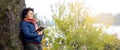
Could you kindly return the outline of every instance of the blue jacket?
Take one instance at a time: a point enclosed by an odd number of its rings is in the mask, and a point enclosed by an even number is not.
[[[21,23],[21,30],[24,36],[25,43],[26,42],[36,42],[40,44],[42,39],[42,36],[44,35],[38,35],[38,33],[33,31],[35,31],[35,29],[34,24],[31,23],[23,20]]]

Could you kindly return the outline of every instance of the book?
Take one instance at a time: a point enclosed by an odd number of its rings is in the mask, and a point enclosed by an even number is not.
[[[42,27],[40,27],[36,30],[34,31],[41,31],[46,28],[44,27],[40,26]]]

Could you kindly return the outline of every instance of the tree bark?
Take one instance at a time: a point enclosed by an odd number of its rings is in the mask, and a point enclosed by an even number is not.
[[[21,19],[21,12],[24,7],[25,9],[25,1],[23,0],[0,0],[0,50],[21,50],[22,45],[21,44],[21,40],[20,42],[19,35],[20,31],[18,30],[20,30],[19,26]]]

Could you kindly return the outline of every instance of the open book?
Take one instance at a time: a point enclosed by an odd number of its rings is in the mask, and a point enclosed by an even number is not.
[[[39,27],[36,31],[35,29],[35,33],[37,31],[43,31],[41,30],[45,29],[45,27],[41,27],[43,26]]]

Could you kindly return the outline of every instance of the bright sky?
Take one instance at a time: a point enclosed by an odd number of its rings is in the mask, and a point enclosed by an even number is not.
[[[45,16],[51,19],[53,17],[50,17],[51,13],[51,8],[49,7],[57,2],[59,1],[57,0],[50,0],[52,1],[48,0],[25,0],[26,4],[26,7],[30,7],[34,8],[35,14],[36,12],[38,16],[43,17]]]
[[[87,5],[86,6],[90,7],[91,13],[93,15],[95,15],[101,13],[111,13],[115,15],[116,14],[120,13],[120,0],[83,0],[86,2],[83,2]],[[51,12],[50,14],[51,10],[50,5],[53,5],[59,1],[60,0],[25,0],[26,4],[26,7],[30,7],[34,8],[35,12],[36,13],[40,16],[50,16]],[[67,0],[70,1],[76,1],[74,0]],[[81,1],[82,0],[80,0],[80,1]]]
[[[111,13],[115,15],[116,14],[120,13],[120,0],[85,0],[86,3],[91,6],[91,10],[93,14],[98,14],[103,12],[104,13]]]

